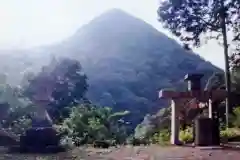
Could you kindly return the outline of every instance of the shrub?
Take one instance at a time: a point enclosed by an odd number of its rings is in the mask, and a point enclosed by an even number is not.
[[[147,145],[151,144],[150,143],[150,141],[146,138],[139,138],[131,137],[127,139],[126,142],[128,144],[130,144],[134,146]]]
[[[62,137],[60,143],[60,145],[67,149],[71,149],[74,148],[74,141],[73,143],[72,138],[65,136],[66,137]]]
[[[229,128],[229,129],[224,130],[220,131],[220,137],[223,138],[230,138],[236,136],[236,134],[233,130]]]
[[[240,107],[236,107],[235,109],[234,107],[233,113],[234,114],[230,116],[230,121],[234,127],[239,128],[240,128]]]
[[[227,128],[229,129],[221,130],[220,132],[220,136],[222,141],[231,141],[240,137],[240,133],[239,129],[235,128]]]
[[[126,115],[130,113],[126,111],[122,112],[113,112],[111,108],[106,107],[86,106],[82,105],[77,107],[72,108],[72,112],[70,114],[69,118],[66,118],[62,124],[62,125],[56,127],[61,134],[61,135],[71,137],[74,144],[78,146],[85,144],[92,144],[97,141],[104,141],[112,145],[119,144],[123,144],[126,140],[127,136],[126,129],[126,123],[121,119]]]
[[[170,133],[168,129],[164,129],[160,131],[152,135],[154,136],[150,137],[150,142],[156,144],[164,145],[169,144],[170,138]]]
[[[193,129],[191,127],[187,127],[185,130],[181,130],[179,136],[180,141],[182,141],[184,143],[188,143],[193,141]]]

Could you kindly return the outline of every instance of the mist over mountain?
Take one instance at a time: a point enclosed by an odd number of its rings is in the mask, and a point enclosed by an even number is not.
[[[88,78],[88,82],[90,86],[88,92],[88,97],[93,103],[112,107],[116,110],[128,110],[132,113],[129,120],[134,124],[139,123],[146,113],[153,113],[162,107],[166,107],[166,102],[158,99],[158,91],[164,88],[173,88],[184,89],[185,85],[183,78],[185,74],[195,72],[200,72],[206,75],[205,79],[215,72],[221,72],[221,70],[191,51],[184,50],[179,44],[143,21],[117,9],[113,9],[99,16],[81,28],[73,35],[59,44],[43,47],[37,49],[21,51],[13,51],[20,53],[10,54],[1,54],[0,57],[2,61],[0,65],[0,72],[3,73],[2,79],[6,78],[9,83],[15,84],[19,84],[23,76],[29,73],[39,71],[42,65],[48,64],[52,56],[61,57],[66,57],[79,60]]]

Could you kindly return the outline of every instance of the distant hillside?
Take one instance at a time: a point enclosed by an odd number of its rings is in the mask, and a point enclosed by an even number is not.
[[[28,51],[24,51],[25,56],[19,53],[17,58],[7,57],[7,61],[0,64],[0,71],[4,71],[8,73],[8,79],[12,82],[22,76],[16,73],[19,72],[26,73],[29,71],[34,72],[38,70],[42,64],[46,64],[48,62],[50,55],[71,57],[80,61],[89,79],[90,88],[87,96],[95,103],[114,107],[117,110],[129,110],[133,113],[130,118],[131,122],[135,124],[139,122],[146,113],[156,112],[158,109],[167,105],[164,101],[158,99],[158,91],[163,88],[176,88],[183,89],[185,86],[182,80],[185,74],[191,72],[201,72],[206,74],[206,78],[214,72],[222,71],[192,52],[184,50],[179,44],[143,21],[132,16],[120,10],[114,9],[103,14],[93,20],[88,24],[79,29],[77,33],[60,44],[41,48],[38,50]],[[0,55],[1,59],[5,59],[4,55]]]

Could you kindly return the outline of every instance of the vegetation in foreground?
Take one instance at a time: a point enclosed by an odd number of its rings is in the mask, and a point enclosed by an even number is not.
[[[168,145],[170,138],[170,115],[171,111],[169,107],[161,109],[155,116],[147,115],[141,124],[136,127],[134,132],[131,131],[131,123],[126,121],[125,117],[132,114],[128,111],[115,111],[110,107],[98,106],[89,101],[85,96],[88,88],[87,77],[81,71],[81,67],[78,61],[68,59],[62,59],[55,62],[55,65],[45,66],[39,74],[30,77],[23,86],[16,88],[7,84],[1,84],[1,98],[4,103],[2,103],[1,120],[1,127],[8,131],[18,135],[23,134],[27,129],[31,127],[32,120],[37,112],[32,95],[37,93],[43,79],[49,80],[52,96],[49,100],[50,108],[47,108],[47,112],[53,120],[54,126],[62,138],[61,143],[72,147],[89,144],[98,147],[100,143],[101,143],[108,147],[108,146],[128,144],[136,145],[145,144],[153,144]],[[184,143],[190,143],[193,139],[192,134],[191,121],[194,119],[190,119],[205,113],[197,110],[193,113],[188,111],[187,107],[182,109],[181,121],[182,129],[180,132],[180,140]],[[236,140],[240,134],[239,130],[240,124],[239,120],[240,114],[240,107],[236,107],[231,117],[232,127],[226,130],[222,130],[224,122],[221,122],[221,137],[223,141],[227,141]],[[218,82],[210,86],[216,87],[216,84],[220,86],[223,84]],[[235,86],[239,86],[237,82]]]
[[[123,73],[129,76],[129,73],[136,72],[140,80],[132,78],[131,80],[123,79],[118,76],[111,79],[116,84],[126,85],[127,87],[119,87],[118,91],[111,89],[115,87],[110,81],[104,81],[98,75],[103,67],[97,68],[98,73],[91,76],[96,78],[93,84],[100,83],[104,87],[108,88],[107,93],[93,93],[92,97],[101,97],[102,95],[104,100],[116,105],[115,109],[108,107],[96,105],[88,99],[89,80],[87,76],[83,71],[79,61],[71,59],[53,59],[50,64],[43,67],[39,73],[26,75],[20,87],[12,86],[6,83],[4,76],[2,77],[0,89],[1,111],[1,127],[10,132],[20,135],[30,128],[34,117],[37,113],[37,107],[34,101],[33,95],[39,92],[40,87],[45,81],[50,92],[49,105],[46,109],[53,121],[54,125],[62,137],[62,143],[73,145],[95,144],[104,141],[108,146],[128,143],[133,145],[154,143],[165,145],[169,143],[170,134],[169,125],[170,110],[168,107],[161,110],[155,115],[146,115],[142,123],[137,126],[133,133],[131,122],[124,121],[126,117],[131,117],[131,112],[120,109],[128,108],[131,103],[135,105],[130,109],[141,116],[146,113],[148,105],[153,106],[150,102],[158,103],[155,99],[156,93],[151,91],[164,87],[170,87],[183,88],[179,81],[186,71],[190,72],[189,68],[194,68],[194,71],[205,71],[209,75],[209,68],[215,71],[219,70],[202,60],[199,63],[200,58],[192,55],[179,53],[180,57],[175,59],[163,56],[160,63],[156,55],[151,55],[155,61],[157,58],[157,63],[151,59],[143,62],[149,64],[147,69],[140,70],[137,67],[130,71],[126,69]],[[216,10],[208,9],[207,13],[200,11],[194,4],[204,7],[207,3],[185,2],[189,7],[187,10],[178,3],[174,4],[173,0],[162,4],[162,9],[159,13],[161,19],[172,32],[187,42],[192,42],[196,46],[200,45],[200,36],[207,32],[223,30],[223,25],[219,22],[218,24],[219,17],[213,17],[213,21],[216,23],[215,30],[211,27],[212,21],[207,23],[203,22],[194,26],[189,21],[193,20],[192,15],[180,13],[184,12],[189,13],[189,8],[206,16],[213,15]],[[189,105],[186,104],[181,111],[181,121],[182,129],[180,133],[180,140],[185,143],[191,142],[193,138],[191,124],[194,118],[200,115],[203,115],[206,108],[202,110],[189,110]],[[218,102],[221,125],[221,136],[222,140],[227,141],[235,140],[239,137],[240,117],[240,111],[239,107],[234,108],[231,118],[232,128],[224,129],[224,118],[222,108],[222,102]],[[231,71],[234,94],[239,95],[240,82],[239,75],[239,50],[235,50],[238,52],[231,57]],[[205,88],[211,90],[229,87],[224,85],[223,79],[218,74],[214,74],[210,79]],[[229,1],[229,6],[224,10],[218,10],[216,16],[227,18],[221,16],[228,16],[230,20],[228,25],[240,25],[232,22],[231,16],[235,16],[236,12],[227,15],[223,14],[226,10],[235,10],[239,3],[235,5]],[[170,80],[166,80],[162,78],[174,74],[166,69],[177,68],[179,72],[173,73],[177,76]],[[194,37],[186,37],[181,33],[182,29],[192,33]],[[171,16],[179,14],[184,17],[173,22]],[[149,84],[150,77],[157,77],[157,82]],[[220,4],[215,3],[210,5],[217,10]],[[152,39],[157,39],[158,33],[153,31]],[[152,52],[152,48],[147,46],[146,52]],[[234,106],[239,106],[239,101],[233,101]],[[202,18],[201,15],[194,13],[197,19]],[[132,61],[119,64],[132,65]],[[148,87],[142,89],[141,86],[147,83]],[[165,83],[159,84],[159,76],[161,79]],[[127,16],[124,16],[125,21],[129,20]],[[203,66],[208,66],[207,68],[199,69]],[[132,51],[125,50],[128,54]],[[119,99],[118,104],[114,99]],[[117,64],[118,61],[110,61]],[[199,62],[196,66],[193,62]],[[154,64],[159,64],[163,63],[164,66]],[[120,95],[119,91],[125,93]],[[105,79],[110,78],[105,75]],[[129,102],[134,99],[134,103]],[[136,37],[138,33],[134,32]],[[157,47],[157,53],[160,48]],[[143,44],[147,43],[144,40]],[[157,45],[159,43],[154,41]],[[99,88],[95,86],[90,87]],[[128,60],[133,57],[127,58]],[[110,71],[115,73],[116,71]],[[163,62],[170,61],[167,63]]]

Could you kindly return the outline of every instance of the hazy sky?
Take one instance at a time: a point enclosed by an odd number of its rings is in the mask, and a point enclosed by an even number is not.
[[[159,0],[0,0],[0,48],[23,48],[55,43],[71,35],[84,24],[96,16],[111,8],[119,8],[135,16],[140,18],[149,23],[161,31],[171,36],[169,33],[161,28],[161,24],[157,20],[156,12]],[[223,59],[223,52],[221,47],[214,43],[212,43],[195,50],[198,53],[203,57],[221,68],[224,66]]]

